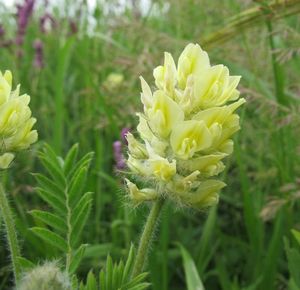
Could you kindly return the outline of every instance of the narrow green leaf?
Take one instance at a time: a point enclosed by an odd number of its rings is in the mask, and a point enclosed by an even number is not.
[[[84,282],[81,282],[79,288],[79,290],[86,290],[86,288],[84,284],[82,283]]]
[[[135,277],[130,281],[122,287],[122,289],[127,290],[132,289],[134,287],[139,286],[139,284],[143,283],[146,278],[148,275],[148,273],[143,273],[139,274],[139,275]]]
[[[50,162],[51,160],[55,166],[60,169],[62,164],[60,163],[57,155],[49,144],[45,143],[44,142],[43,150],[44,156],[48,158]],[[41,152],[40,154],[42,154]]]
[[[294,229],[291,230],[291,231],[294,237],[297,241],[300,247],[300,232]]]
[[[77,142],[76,144],[74,144],[67,154],[67,156],[66,156],[63,168],[64,170],[64,172],[67,176],[69,173],[72,169],[76,161],[78,154],[78,152],[79,146]]]
[[[85,250],[87,246],[85,243],[78,248],[72,257],[69,270],[70,274],[74,274],[77,269],[84,255]]]
[[[66,182],[62,169],[57,166],[56,165],[54,162],[42,154],[40,154],[40,159],[43,165],[48,172],[52,177],[56,183],[63,188],[65,187],[66,183]]]
[[[131,273],[133,265],[134,257],[135,252],[133,244],[132,243],[129,252],[128,257],[126,261],[124,270],[122,279],[122,283],[128,282],[131,274]]]
[[[35,264],[29,260],[23,257],[17,257],[18,262],[24,272],[25,271],[31,269],[35,267]]]
[[[116,267],[116,275],[115,280],[117,290],[122,285],[122,281],[124,269],[124,261],[123,263],[122,259]]]
[[[30,214],[37,219],[50,226],[58,231],[62,233],[64,233],[67,231],[67,227],[65,222],[62,218],[55,215],[51,213],[45,211],[37,210],[34,210],[30,211]]]
[[[97,288],[97,284],[96,279],[92,271],[90,271],[88,275],[87,280],[86,290],[98,290]]]
[[[143,290],[149,288],[149,286],[152,284],[148,283],[144,282],[145,283],[140,283],[140,284],[130,288],[129,290]]]
[[[91,210],[92,198],[92,193],[86,193],[80,200],[77,205],[72,214],[72,217],[71,222],[73,226],[72,228],[71,241],[72,245],[75,245],[77,241],[78,241],[82,230],[86,222]]]
[[[71,179],[69,193],[69,199],[71,206],[75,204],[78,200],[83,189],[85,185],[87,173],[87,167],[82,167],[79,172]]]
[[[110,255],[108,255],[106,265],[106,289],[108,290],[112,290],[112,280],[113,276],[112,278],[113,270],[113,264],[112,259]]]
[[[300,277],[299,273],[300,257],[300,252],[295,249],[290,247],[287,239],[285,237],[284,241],[285,249],[288,260],[288,266],[290,274],[291,277],[299,289],[300,287]]]
[[[64,201],[64,188],[58,186],[57,184],[47,177],[43,175],[38,173],[34,173],[33,175],[41,188],[43,188],[50,192],[51,192],[56,196],[62,200],[63,203]]]
[[[69,181],[73,176],[75,172],[76,171],[80,169],[78,168],[86,167],[86,166],[88,167],[94,155],[94,153],[93,152],[89,152],[80,159],[75,165],[71,171],[70,169],[69,175],[68,173],[67,177]]]
[[[47,203],[55,210],[61,214],[61,215],[65,216],[66,212],[66,208],[64,203],[62,203],[60,199],[51,192],[49,192],[41,188],[36,188],[36,191],[41,198]]]
[[[100,289],[103,290],[109,290],[106,288],[105,273],[103,269],[102,269],[99,274],[99,279]]]
[[[192,258],[185,248],[180,244],[178,244],[178,245],[180,249],[183,260],[183,264],[185,273],[186,281],[188,290],[204,290],[204,287],[200,278],[196,267],[194,262]]]
[[[65,252],[67,251],[68,247],[66,241],[62,237],[55,233],[47,229],[42,228],[38,227],[34,227],[30,229],[38,236],[45,241],[55,247]]]

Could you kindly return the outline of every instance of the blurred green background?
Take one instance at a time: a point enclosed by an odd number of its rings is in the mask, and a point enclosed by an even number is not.
[[[116,259],[125,256],[132,240],[136,243],[148,206],[134,209],[126,201],[122,177],[115,169],[113,142],[121,139],[121,130],[128,127],[134,132],[137,121],[134,113],[141,109],[139,75],[153,85],[152,69],[163,62],[163,51],[170,51],[176,58],[188,42],[198,43],[209,53],[212,64],[225,63],[230,69],[231,74],[243,75],[239,88],[247,103],[241,111],[242,128],[235,140],[235,150],[222,177],[228,185],[222,192],[219,205],[208,212],[198,212],[166,206],[149,261],[152,290],[178,290],[187,289],[181,254],[177,242],[181,243],[191,255],[206,289],[213,290],[241,289],[246,290],[299,289],[295,283],[295,268],[300,267],[299,248],[290,230],[300,228],[299,202],[300,194],[300,173],[299,169],[300,151],[299,125],[300,121],[300,0],[268,1],[234,0],[102,1],[88,2],[84,0],[64,1],[36,0],[31,11],[27,10],[25,28],[15,5],[28,5],[29,0],[21,0],[8,5],[0,1],[0,69],[13,71],[15,85],[22,83],[21,92],[30,94],[33,114],[38,120],[37,125],[40,142],[29,151],[19,155],[4,181],[14,208],[24,256],[36,262],[58,256],[28,229],[36,223],[27,211],[46,206],[35,193],[36,184],[30,173],[43,170],[36,156],[43,140],[52,145],[57,154],[64,155],[73,144],[79,142],[81,155],[94,150],[95,155],[86,186],[88,190],[94,192],[93,210],[83,236],[83,242],[89,244],[79,272],[84,277],[91,267],[101,269],[109,252]],[[0,289],[8,289],[12,278],[4,235],[0,235]],[[111,73],[124,76],[119,82],[111,81]],[[294,255],[286,255],[293,250]]]

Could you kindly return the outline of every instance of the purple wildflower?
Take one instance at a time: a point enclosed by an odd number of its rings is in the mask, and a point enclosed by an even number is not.
[[[126,166],[126,162],[124,156],[122,152],[122,148],[123,146],[121,141],[115,141],[113,144],[113,150],[115,162],[115,166],[117,170],[121,170],[125,168]]]
[[[35,53],[34,66],[39,69],[40,69],[44,66],[43,55],[43,44],[41,40],[40,39],[36,39],[33,45],[34,51],[35,49]]]
[[[35,2],[35,0],[24,0],[24,3],[21,5],[17,5],[17,21],[18,29],[16,43],[17,45],[21,45],[23,44],[24,36],[26,32],[26,29],[28,25],[29,20],[32,14]]]

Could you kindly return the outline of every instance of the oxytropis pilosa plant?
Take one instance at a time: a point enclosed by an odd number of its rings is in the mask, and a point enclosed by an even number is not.
[[[222,160],[233,152],[232,135],[240,129],[239,117],[234,111],[245,102],[244,98],[239,99],[239,92],[237,86],[241,76],[230,76],[228,68],[223,65],[211,65],[208,55],[198,44],[188,44],[180,56],[176,65],[170,53],[165,53],[164,64],[154,69],[155,86],[152,90],[145,80],[141,77],[143,112],[138,114],[139,122],[137,129],[140,138],[136,139],[131,133],[127,133],[128,147],[128,156],[127,165],[130,170],[130,176],[126,179],[129,195],[133,203],[137,205],[143,202],[152,201],[153,205],[142,236],[135,266],[134,274],[140,273],[143,268],[148,247],[157,218],[165,200],[169,199],[179,205],[201,209],[214,205],[218,202],[218,193],[226,184],[215,177],[224,170],[225,166]]]

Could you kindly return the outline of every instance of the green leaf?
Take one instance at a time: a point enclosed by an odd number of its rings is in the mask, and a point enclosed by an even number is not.
[[[106,265],[106,288],[107,290],[111,290],[112,288],[112,280],[113,264],[112,259],[110,255],[108,255]]]
[[[204,290],[204,287],[200,278],[196,267],[194,261],[191,257],[187,250],[180,244],[178,244],[178,245],[180,249],[183,260],[183,264],[185,273],[187,288],[189,290]]]
[[[91,270],[88,275],[87,280],[86,290],[97,290],[97,283],[94,275]]]
[[[99,274],[99,281],[100,289],[103,290],[108,290],[106,287],[106,283],[105,279],[106,279],[105,271],[102,269]]]
[[[22,271],[25,271],[31,269],[35,267],[35,264],[29,260],[23,257],[17,257],[17,260],[22,269]]]
[[[67,176],[67,179],[70,180],[73,176],[75,172],[76,171],[80,170],[83,167],[85,167],[89,165],[92,159],[94,154],[93,152],[89,152],[80,159],[69,173]]]
[[[33,210],[29,212],[33,217],[37,219],[50,226],[54,229],[62,233],[64,233],[67,231],[67,227],[65,222],[62,218],[55,215],[51,213],[45,211],[37,210]]]
[[[69,198],[71,206],[75,205],[78,200],[85,185],[87,175],[87,171],[88,171],[87,167],[83,167],[82,169],[81,167],[78,173],[76,170],[75,174],[70,183],[69,196]]]
[[[291,230],[291,231],[294,237],[297,241],[300,247],[300,232],[294,229]]]
[[[65,157],[64,167],[63,165],[64,172],[67,176],[73,167],[76,161],[78,154],[78,152],[79,146],[77,142],[76,144],[74,144],[67,154],[66,159]]]
[[[285,237],[284,241],[285,249],[288,261],[288,266],[291,277],[299,289],[300,287],[300,277],[299,273],[300,259],[300,252],[295,249],[290,247],[287,239]]]
[[[88,192],[89,193],[85,193],[78,203],[72,214],[71,222],[72,226],[71,242],[74,246],[78,240],[81,232],[84,226],[85,225],[91,209],[92,199],[92,193]]]
[[[68,248],[66,241],[62,237],[55,233],[47,229],[46,229],[39,227],[34,227],[30,229],[38,236],[45,241],[55,247],[65,252],[67,252]]]
[[[43,154],[40,154],[40,159],[43,165],[48,172],[52,177],[57,184],[64,188],[66,184],[66,181],[63,173],[61,168],[56,165],[53,161]]]
[[[66,212],[66,207],[64,203],[55,195],[54,196],[52,192],[48,192],[48,191],[41,188],[36,188],[36,190],[38,194],[44,201],[48,203],[51,207],[62,215],[65,216]]]
[[[41,152],[39,153],[46,157],[50,161],[54,163],[52,164],[60,170],[61,168],[61,164],[57,155],[49,144],[45,143],[44,144],[43,149],[43,153]]]
[[[129,281],[129,277],[130,277],[133,265],[135,252],[133,244],[131,244],[131,245],[128,256],[125,266],[122,279],[122,283]]]
[[[71,274],[75,273],[84,255],[87,245],[88,244],[83,244],[77,249],[75,253],[72,257],[70,265],[69,272]]]
[[[128,289],[132,289],[133,287],[140,286],[140,283],[142,283],[148,275],[148,273],[143,273],[139,274],[139,275],[135,277],[121,288],[125,290],[126,288],[126,290]]]
[[[47,191],[51,192],[51,193],[59,198],[64,202],[64,187],[59,187],[57,184],[47,177],[43,175],[38,173],[34,173],[33,175],[38,183],[40,187],[47,189]]]

